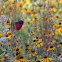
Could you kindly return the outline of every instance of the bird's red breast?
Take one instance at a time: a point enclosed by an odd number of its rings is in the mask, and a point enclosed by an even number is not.
[[[16,24],[15,25],[17,30],[18,30],[23,26],[18,24],[18,23]]]

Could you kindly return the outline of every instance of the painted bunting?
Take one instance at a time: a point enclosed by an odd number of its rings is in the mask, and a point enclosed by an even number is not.
[[[24,23],[24,22],[25,21],[21,20],[15,23],[15,25],[17,30],[20,30],[22,26]]]

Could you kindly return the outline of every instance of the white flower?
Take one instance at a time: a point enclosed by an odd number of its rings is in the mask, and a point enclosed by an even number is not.
[[[9,29],[5,29],[5,31],[9,31]]]
[[[2,4],[1,1],[0,4]]]
[[[0,41],[6,41],[6,39],[2,37],[1,36]]]
[[[58,60],[62,61],[62,60],[61,56],[56,57],[58,58]]]

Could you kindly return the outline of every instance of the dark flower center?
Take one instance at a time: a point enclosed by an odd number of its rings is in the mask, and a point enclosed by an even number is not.
[[[38,6],[41,7],[42,7],[42,5]]]
[[[35,38],[38,39],[38,37]]]
[[[53,6],[50,7],[53,8]]]
[[[26,7],[25,10],[27,11]]]
[[[8,35],[5,36],[8,37]]]
[[[30,10],[33,12],[35,10]]]
[[[61,45],[62,43],[62,42],[60,43]]]
[[[19,48],[17,48],[16,51],[19,51]]]
[[[49,47],[52,48],[53,48],[53,46]]]
[[[58,24],[61,25],[61,23]]]
[[[17,51],[16,56],[20,54],[20,52],[18,52]]]
[[[35,51],[32,51],[32,53],[35,53]]]
[[[33,42],[36,42],[36,40],[33,40]]]
[[[37,18],[34,19],[37,20]]]
[[[59,57],[61,54],[58,54]]]
[[[5,22],[8,23],[9,23],[9,21]]]
[[[41,62],[39,61],[38,61],[36,62]]]
[[[26,45],[27,48],[29,45]]]
[[[47,58],[47,56],[43,57],[46,58]]]
[[[20,57],[20,59],[23,59],[23,57]]]
[[[59,16],[56,16],[56,18],[59,18]]]

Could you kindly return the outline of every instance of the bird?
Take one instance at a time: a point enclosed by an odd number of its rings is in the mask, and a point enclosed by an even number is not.
[[[24,23],[24,21],[22,20],[17,21],[19,22],[15,22],[15,24],[16,30],[20,30]]]

